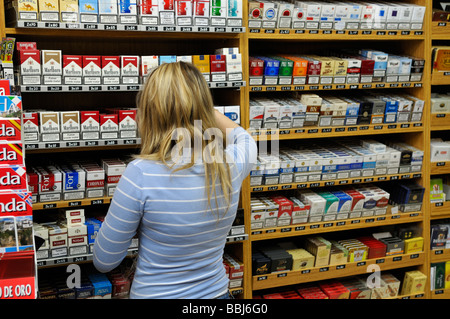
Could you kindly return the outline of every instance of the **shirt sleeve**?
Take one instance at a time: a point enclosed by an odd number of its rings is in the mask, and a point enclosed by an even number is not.
[[[227,132],[227,145],[226,150],[227,156],[227,160],[231,160],[236,166],[240,175],[242,180],[246,178],[250,172],[256,162],[257,158],[257,146],[255,141],[252,137],[246,130],[241,127],[236,127],[231,132]]]
[[[141,218],[143,214],[144,200],[142,196],[142,174],[140,169],[131,162],[127,167],[120,179],[111,202],[109,209],[95,240],[93,252],[93,262],[98,271],[103,272],[109,272],[118,266],[126,255],[132,239],[135,235],[139,226]]]

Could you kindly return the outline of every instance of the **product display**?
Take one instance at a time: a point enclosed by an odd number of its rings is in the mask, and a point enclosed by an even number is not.
[[[399,82],[414,82],[421,81],[424,68],[425,60],[421,58],[391,54],[376,50],[366,49],[357,51],[339,51],[324,55],[295,55],[249,56],[250,76],[250,85],[292,85],[311,84],[315,85],[371,83],[384,82],[390,83]]]
[[[18,42],[17,47],[17,63],[19,67],[18,74],[19,78],[16,82],[22,85],[68,85],[72,86],[91,85],[132,85],[143,84],[149,72],[160,64],[181,61],[189,62],[197,66],[204,76],[206,81],[211,82],[242,81],[242,69],[241,56],[237,48],[225,48],[219,49],[212,55],[177,56],[173,55],[149,56],[136,56],[122,55],[118,56],[78,55],[66,55],[60,50],[39,50],[35,42]]]
[[[250,129],[273,129],[277,128],[281,129],[298,128],[309,126],[320,126],[318,127],[361,125],[371,124],[421,122],[424,106],[424,101],[410,95],[401,95],[373,93],[364,91],[363,96],[343,94],[339,95],[319,94],[295,94],[290,97],[277,98],[263,97],[251,98],[249,106],[250,124]]]
[[[101,275],[92,264],[92,250],[117,185],[131,157],[138,153],[142,140],[137,128],[136,96],[155,66],[180,61],[191,63],[202,73],[211,90],[214,108],[247,130],[258,143],[257,161],[240,189],[239,209],[227,237],[223,258],[217,259],[229,280],[228,291],[237,299],[449,299],[450,220],[448,216],[450,144],[447,131],[450,106],[448,54],[449,1],[377,1],[182,0],[0,0],[0,30],[1,40],[0,61],[0,126],[0,212],[0,299],[15,298],[7,295],[9,287],[29,288],[14,276],[27,266],[20,259],[8,264],[8,258],[26,254],[32,261],[28,281],[35,297],[43,299],[128,299],[133,279],[134,258],[139,254],[139,238],[135,236],[120,267]],[[68,289],[66,266],[74,264],[81,266],[81,286]]]
[[[340,266],[350,263],[355,263],[378,258],[421,252],[423,251],[423,237],[414,237],[410,239],[402,239],[397,236],[393,236],[388,232],[385,233],[375,233],[362,237],[346,239],[332,239],[328,240],[324,237],[320,236],[312,236],[295,240],[297,241],[282,242],[275,244],[258,245],[252,252],[252,275],[257,276],[273,273],[291,271],[301,271],[315,267]],[[410,244],[413,240],[417,243],[414,247]]]
[[[279,1],[249,1],[249,17],[248,24],[249,28],[257,28],[270,29],[279,28],[281,29],[290,28],[298,30],[306,29],[313,30],[318,29],[331,30],[422,30],[426,7],[408,3],[384,2],[340,2],[336,4],[323,1],[291,1],[287,2]]]
[[[90,25],[105,24],[109,26],[109,30],[119,30],[117,24],[136,26],[158,26],[173,27],[177,26],[184,27],[196,26],[203,27],[243,27],[242,0],[235,1],[185,0],[159,0],[155,1],[145,0],[81,0],[77,1],[69,0],[58,1],[54,0],[45,1],[37,0],[30,2],[20,1],[6,1],[5,6],[13,13],[17,20],[26,22],[37,21],[56,23],[61,22],[71,24],[82,23]],[[138,30],[138,28],[126,28],[130,30]],[[111,29],[111,25],[115,27]]]
[[[373,140],[341,139],[341,142],[330,141],[321,143],[316,141],[297,146],[297,149],[287,148],[280,149],[280,156],[260,155],[256,164],[250,174],[250,186],[283,184],[290,183],[299,183],[373,176],[391,174],[403,174],[421,171],[423,159],[423,151],[404,143],[389,142],[387,145]],[[379,145],[379,149],[371,147]]]

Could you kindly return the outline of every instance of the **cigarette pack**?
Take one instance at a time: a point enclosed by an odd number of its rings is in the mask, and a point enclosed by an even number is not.
[[[101,59],[102,76],[103,80],[103,84],[110,85],[116,85],[120,84],[121,68],[121,60],[120,56],[102,56]]]
[[[158,67],[159,63],[159,59],[158,56],[154,55],[152,56],[141,56],[141,60],[140,58],[141,64],[141,71],[140,75],[144,77],[147,76],[150,71],[154,68]]]
[[[40,21],[51,22],[59,22],[60,19],[59,14],[60,13],[59,8],[59,1],[57,0],[38,0],[39,6]]]
[[[43,84],[60,85],[62,84],[62,55],[61,50],[41,50],[42,57],[41,58],[42,62],[42,66]]]
[[[210,1],[208,0],[194,0],[194,6],[193,10],[194,20],[194,25],[199,26],[209,26],[210,22],[209,20],[210,12]]]
[[[227,18],[227,12],[228,0],[211,0],[210,3],[210,25],[213,26],[220,27],[224,27],[226,26]]]
[[[140,1],[139,10],[140,24],[145,25],[158,25],[159,13],[159,7],[158,0],[142,0]]]
[[[36,0],[18,0],[16,6],[15,6],[17,13],[17,18],[20,20],[33,21],[37,21],[38,19],[38,1]]]
[[[98,0],[79,0],[79,4],[80,22],[83,23],[94,23],[92,24],[98,23],[98,12],[99,14],[98,5]]]
[[[254,28],[258,29],[261,28],[263,14],[264,6],[264,2],[254,1],[248,1],[248,7],[249,5],[248,12],[249,13],[248,20],[248,27],[250,28]]]
[[[124,24],[136,24],[138,23],[137,14],[137,0],[118,0],[118,7],[119,23]]]
[[[99,135],[100,128],[99,115],[99,111],[80,111],[81,129],[82,139],[85,140],[99,139],[100,133]]]
[[[79,9],[77,0],[59,0],[60,17],[61,21],[61,22],[65,22],[72,23],[78,22],[79,18],[78,15]]]
[[[121,68],[122,82],[124,84],[138,84],[139,82],[139,56],[121,56],[120,59]]]
[[[101,61],[101,56],[83,56],[83,76],[84,84],[89,85],[98,85],[102,84],[101,81],[102,72]]]
[[[235,105],[231,106],[225,106],[224,109],[224,114],[229,118],[235,122],[235,123],[240,124],[240,106],[238,105]]]
[[[80,140],[80,115],[78,111],[61,111],[60,116],[61,130],[62,140]]]
[[[193,58],[193,63],[200,71],[203,75],[205,79],[207,82],[211,81],[210,74],[210,56],[208,55],[194,55]]]
[[[213,82],[223,82],[227,80],[226,74],[227,70],[226,55],[211,55],[210,58],[211,67],[210,65],[211,81]]]
[[[100,114],[100,129],[101,139],[117,139],[119,134],[118,133],[119,131],[118,114]]]
[[[242,65],[241,54],[237,53],[235,54],[227,54],[226,57],[226,64],[227,80],[230,81],[242,81]]]
[[[243,19],[243,1],[235,0],[228,0],[227,5],[227,26],[230,27],[242,27]]]
[[[175,25],[175,3],[174,5],[175,0],[158,0],[158,8],[160,21],[159,22],[160,25]]]
[[[41,137],[41,141],[45,142],[54,141],[60,141],[60,119],[59,112],[40,112],[39,117]]]
[[[64,84],[69,85],[82,85],[83,68],[83,64],[82,57],[78,55],[63,55],[63,74]]]
[[[176,13],[175,18],[176,16],[176,24],[179,26],[192,26],[193,24],[193,14],[194,0],[175,0]]]
[[[32,76],[41,75],[41,54],[39,50],[19,50],[20,76]]]
[[[118,22],[118,5],[117,0],[98,0],[99,22],[99,23],[112,24],[117,24]]]
[[[137,133],[136,113],[137,109],[125,109],[121,110],[118,110],[118,114],[119,130],[120,138],[132,138],[136,137]]]

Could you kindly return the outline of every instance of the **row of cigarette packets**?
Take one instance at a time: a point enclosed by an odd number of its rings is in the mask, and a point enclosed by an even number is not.
[[[293,148],[281,148],[278,154],[260,154],[256,164],[250,174],[250,186],[313,182],[330,180],[367,177],[383,175],[416,173],[421,172],[424,152],[416,147],[401,142],[390,142],[386,144],[370,139],[343,139],[339,141],[307,141]]]
[[[128,158],[124,159],[114,158],[105,158],[98,161],[90,160],[82,160],[76,161],[68,159],[51,165],[30,164],[27,168],[27,175],[28,183],[32,196],[33,202],[51,202],[63,200],[75,200],[87,198],[97,198],[105,196],[112,196],[129,160]]]
[[[311,190],[298,190],[295,196],[287,197],[280,195],[256,196],[252,197],[251,204],[251,229],[282,227],[292,225],[325,221],[342,220],[355,218],[385,215],[387,211],[388,203],[392,203],[405,205],[410,204],[421,204],[423,199],[424,188],[414,183],[396,183],[395,186],[399,188],[398,193],[388,188],[389,192],[375,185],[359,186]]]
[[[136,115],[137,111],[134,107],[127,109],[109,109],[102,113],[99,111],[60,111],[30,110],[23,112],[23,128],[24,142],[29,143],[42,141],[43,142],[66,141],[91,140],[109,140],[121,138],[137,138],[137,132]]]
[[[242,81],[242,70],[241,55],[238,48],[227,48],[217,49],[213,55],[185,55],[181,56],[171,55],[159,55],[140,56],[134,55],[108,56],[64,55],[61,50],[38,50],[35,42],[17,42],[17,55],[20,80],[21,85],[101,85],[135,84],[144,83],[148,72],[162,64],[181,61],[193,64],[200,70],[207,82]]]
[[[193,26],[242,27],[243,10],[242,6],[243,0],[19,0],[15,1],[10,0],[6,2],[6,8],[15,11],[17,20],[28,21],[58,22],[75,23],[79,22],[93,24],[100,23],[105,24],[132,24],[178,26]]]
[[[337,126],[360,125],[390,123],[421,122],[425,102],[408,94],[393,94],[389,92],[381,93],[363,92],[363,94],[342,94],[338,95],[330,94],[295,94],[290,97],[251,97],[249,105],[250,123],[250,129],[258,129],[262,128],[269,129],[280,128],[278,129],[299,128],[306,126]]]
[[[341,30],[422,30],[426,8],[423,6],[407,3],[376,1],[377,2],[356,1],[348,2],[344,1],[336,3],[324,1],[304,1],[300,0],[282,1],[270,1],[262,0],[260,1],[249,1],[249,19],[248,24],[249,28],[278,29],[308,29]]]
[[[377,50],[366,49],[362,50],[343,50],[331,52],[327,54],[280,54],[268,56],[258,55],[249,56],[249,67],[250,85],[285,85],[320,84],[324,85],[335,84],[350,84],[384,82],[393,83],[398,82],[421,81],[424,68],[425,60],[420,58],[390,54]]]

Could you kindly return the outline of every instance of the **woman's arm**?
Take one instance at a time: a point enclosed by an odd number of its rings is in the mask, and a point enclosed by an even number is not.
[[[237,127],[239,127],[240,126],[223,114],[216,110],[215,111],[215,115],[217,127],[218,128],[225,134],[227,133],[227,129],[229,131]]]

